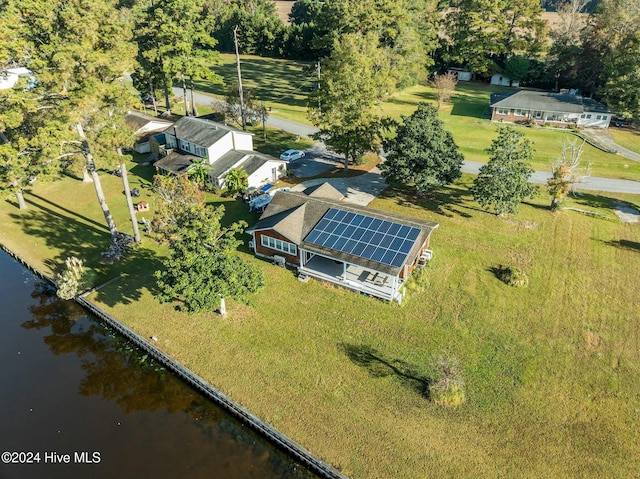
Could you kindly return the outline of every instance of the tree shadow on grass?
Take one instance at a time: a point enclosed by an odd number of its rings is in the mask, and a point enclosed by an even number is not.
[[[28,201],[32,206],[28,212],[10,215],[13,220],[22,227],[28,241],[43,241],[48,248],[50,257],[45,261],[46,266],[55,274],[61,272],[68,257],[74,256],[83,260],[86,266],[96,273],[94,286],[122,274],[123,278],[113,283],[108,289],[108,294],[99,290],[97,299],[111,306],[120,303],[128,304],[140,298],[144,287],[153,291],[155,284],[152,275],[154,271],[161,268],[162,264],[153,251],[143,248],[138,248],[129,252],[121,261],[115,264],[103,264],[101,253],[107,250],[111,242],[111,237],[107,228],[72,212],[67,215],[54,210],[44,204],[54,204],[46,200],[40,204],[30,199]]]
[[[153,272],[164,268],[162,262],[155,252],[143,247],[139,246],[128,252],[118,263],[111,265],[113,278],[120,272],[120,279],[116,280],[105,287],[99,289],[94,293],[96,300],[111,307],[120,304],[130,304],[140,300],[144,291],[147,290],[154,296],[160,292]]]
[[[79,214],[47,199],[32,192],[29,192],[29,197],[37,198],[40,202],[45,203],[62,211],[67,215],[74,216],[81,220],[94,226],[104,231],[108,231],[108,229],[105,225],[87,217]],[[27,200],[26,201],[38,207],[43,210],[59,216],[63,216],[58,213],[52,212],[54,211],[46,208],[47,207],[42,206],[35,202]]]
[[[458,215],[464,218],[471,218],[472,216],[468,211],[483,211],[468,204],[472,201],[471,193],[460,188],[446,187],[442,187],[423,196],[416,195],[414,190],[407,187],[395,185],[391,185],[384,190],[379,196],[381,198],[395,199],[395,202],[400,206],[412,208],[418,207],[427,209],[443,216],[450,217]]]
[[[571,194],[571,198],[579,205],[602,209],[613,210],[617,204],[619,200],[613,198],[600,195],[596,194],[588,193],[581,190]]]
[[[102,271],[99,265],[100,253],[108,248],[110,241],[110,236],[106,226],[100,226],[92,221],[81,221],[71,216],[67,216],[44,205],[28,198],[27,202],[32,206],[27,212],[9,215],[22,228],[28,241],[36,243],[40,240],[49,248],[49,259],[44,263],[55,273],[60,272],[67,257],[75,256],[82,259],[89,265],[98,265],[96,271],[99,275]],[[52,254],[55,250],[58,254]]]
[[[640,252],[640,242],[636,242],[622,239],[622,240],[603,241],[604,244],[618,248],[638,252]]]
[[[373,377],[379,378],[392,376],[401,382],[404,386],[409,388],[428,399],[429,397],[429,386],[432,381],[430,378],[420,375],[416,366],[401,360],[384,358],[381,353],[370,346],[366,345],[355,345],[342,343],[337,346],[354,364],[366,368]]]

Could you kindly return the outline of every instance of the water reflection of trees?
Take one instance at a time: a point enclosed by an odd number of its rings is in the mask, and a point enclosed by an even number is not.
[[[51,332],[43,339],[54,355],[74,354],[80,359],[82,369],[86,374],[79,385],[79,393],[85,396],[97,395],[106,400],[115,402],[125,414],[137,411],[156,411],[165,410],[170,413],[182,411],[199,420],[207,419],[212,422],[225,418],[225,414],[219,409],[168,372],[158,363],[133,346],[126,340],[95,321],[89,319],[83,309],[71,301],[62,301],[53,295],[50,287],[44,283],[38,283],[31,295],[37,302],[29,308],[32,318],[21,325],[26,329],[47,330]]]
[[[294,465],[291,459],[282,454],[265,454],[265,443],[210,401],[190,388],[155,361],[136,348],[128,341],[94,320],[90,319],[82,308],[72,301],[62,301],[55,296],[55,291],[46,283],[37,283],[31,295],[37,302],[28,308],[33,318],[21,324],[24,329],[49,330],[50,334],[45,336],[44,341],[55,355],[75,354],[81,362],[81,367],[86,375],[80,382],[79,393],[84,396],[99,396],[105,400],[115,402],[125,414],[140,411],[156,412],[164,410],[168,413],[183,412],[196,419],[196,426],[203,429],[215,424],[218,430],[257,452],[282,479],[308,479],[315,477],[304,468]]]

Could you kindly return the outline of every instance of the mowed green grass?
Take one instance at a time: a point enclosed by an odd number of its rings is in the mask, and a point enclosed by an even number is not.
[[[174,304],[159,305],[153,298],[155,287],[151,275],[167,250],[148,240],[121,265],[109,267],[97,261],[109,238],[91,186],[69,178],[55,184],[36,184],[28,210],[20,212],[10,203],[0,203],[1,242],[37,266],[51,273],[71,253],[81,256],[106,279],[122,272],[125,276],[89,297],[144,337],[157,336],[157,345],[217,387],[352,478],[497,477],[633,477],[640,468],[640,374],[640,315],[637,274],[640,269],[640,224],[622,224],[611,211],[617,199],[589,194],[571,200],[568,205],[604,214],[604,219],[573,211],[550,213],[545,195],[523,206],[520,216],[502,218],[480,211],[467,192],[471,178],[467,176],[431,199],[418,202],[409,192],[388,190],[372,206],[441,223],[430,242],[435,256],[425,272],[424,288],[409,295],[404,305],[390,304],[316,281],[300,283],[293,272],[249,256],[245,245],[238,253],[264,270],[267,287],[247,305],[228,300],[228,316],[178,314]],[[449,410],[432,404],[422,393],[433,373],[431,360],[445,351],[461,360],[469,400],[464,406]],[[117,223],[126,231],[128,222],[119,178],[103,174],[104,187]],[[530,286],[520,290],[498,282],[489,268],[502,264],[520,266],[530,277]],[[228,219],[256,220],[240,201],[209,197],[211,203],[227,205]],[[148,179],[152,169],[137,165],[131,169]],[[640,209],[638,196],[620,197]],[[156,200],[143,190],[153,209]]]
[[[482,162],[488,161],[489,157],[487,150],[496,137],[499,124],[488,120],[490,95],[493,92],[510,90],[507,88],[474,83],[459,82],[451,103],[443,106],[440,111],[440,116],[467,160]],[[542,128],[531,128],[515,125],[532,143],[535,151],[532,166],[535,170],[551,171],[550,165],[559,157],[563,143],[570,141],[582,142],[579,138],[568,131]],[[618,155],[607,153],[585,143],[581,164],[586,169],[590,165],[589,169],[591,176],[636,180],[640,180],[640,163],[622,157]],[[418,85],[400,92],[388,100],[383,106],[383,112],[387,115],[399,120],[401,115],[411,115],[419,101],[424,101],[435,104],[434,90],[429,86]],[[630,144],[634,140],[629,138]]]
[[[272,109],[272,115],[303,123],[310,124],[307,114],[307,96],[309,88],[316,80],[310,64],[298,62],[252,56],[241,56],[242,74],[244,87],[254,89],[257,99],[264,100]],[[497,124],[486,119],[489,109],[490,93],[496,91],[506,91],[511,89],[487,84],[459,82],[451,103],[443,106],[439,114],[467,160],[486,162],[489,158],[486,150],[497,135]],[[590,165],[589,171],[592,176],[634,180],[640,181],[640,163],[612,154],[606,153],[589,145],[585,145],[582,163],[585,168]],[[537,170],[551,171],[551,165],[559,156],[563,142],[580,139],[568,131],[519,127],[534,144],[535,155],[532,165]],[[400,120],[400,115],[411,115],[421,101],[436,104],[433,87],[417,84],[394,95],[382,106],[382,114]],[[213,67],[214,71],[222,76],[227,84],[237,83],[237,73],[234,55],[222,54],[222,65]],[[621,145],[640,152],[640,138],[636,132],[615,132],[614,138],[621,141]],[[199,81],[197,90],[220,97],[224,96],[224,86]]]
[[[316,80],[310,64],[288,60],[267,58],[247,55],[241,55],[241,62],[242,79],[243,89],[250,90],[254,98],[260,101],[264,101],[266,106],[271,108],[270,114],[283,118],[298,121],[304,123],[309,123],[306,117],[307,99],[307,94],[310,88]],[[224,84],[212,83],[208,81],[202,81],[196,82],[196,90],[220,98],[224,98],[229,85],[238,83],[235,54],[221,54],[221,64],[215,66],[211,69],[223,78]]]
[[[625,128],[625,129],[614,128],[610,128],[609,130],[617,144],[635,152],[640,154],[640,130],[636,128],[636,129]]]

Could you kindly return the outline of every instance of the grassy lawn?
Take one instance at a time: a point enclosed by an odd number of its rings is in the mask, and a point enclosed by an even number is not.
[[[483,162],[489,161],[486,150],[497,135],[497,124],[486,119],[491,92],[508,90],[507,88],[480,84],[459,82],[451,104],[445,106],[440,110],[440,115],[446,127],[452,134],[461,151],[468,160]],[[582,162],[585,167],[590,164],[591,176],[636,180],[640,180],[640,163],[629,160],[613,154],[606,153],[589,145],[585,145]],[[550,164],[558,157],[563,141],[580,140],[568,131],[551,129],[519,127],[533,143],[535,151],[532,167],[537,170],[550,170]],[[419,101],[435,102],[432,88],[420,84],[399,93],[385,103],[383,111],[389,116],[400,120],[400,115],[410,115]],[[630,143],[634,140],[629,136]]]
[[[615,141],[615,142],[624,147],[637,153],[640,153],[640,128],[632,129],[628,128],[624,129],[614,128],[610,128],[609,130]]]
[[[439,222],[431,242],[435,255],[424,275],[423,287],[411,293],[403,305],[390,304],[312,280],[303,285],[292,272],[251,257],[245,247],[238,253],[264,270],[267,288],[247,305],[227,301],[228,316],[179,314],[173,304],[159,305],[153,298],[155,288],[152,276],[166,250],[147,239],[122,265],[106,266],[97,261],[109,238],[91,186],[69,178],[53,184],[35,184],[26,212],[7,202],[0,203],[1,242],[49,274],[57,269],[67,255],[78,254],[105,279],[123,272],[123,277],[89,297],[145,337],[158,336],[158,346],[279,429],[355,479],[447,477],[633,477],[640,468],[640,415],[640,335],[637,273],[640,269],[640,225],[621,224],[613,213],[614,197],[586,194],[569,201],[568,205],[604,214],[604,219],[572,211],[550,213],[545,195],[524,205],[519,216],[502,218],[480,211],[468,193],[471,177],[467,177],[429,200],[417,200],[405,191],[387,191],[371,206]],[[433,373],[431,358],[446,351],[460,359],[467,388],[468,404],[456,409],[444,409],[428,401],[422,393]],[[121,230],[129,230],[120,179],[107,174],[102,176],[109,204]],[[520,266],[530,277],[530,287],[517,289],[501,284],[489,269],[499,264]],[[209,197],[211,203],[224,203],[231,219],[255,220],[240,201]],[[153,208],[155,201],[144,187],[153,170],[145,166],[132,164],[133,179]],[[640,208],[640,198],[629,196],[621,198]]]
[[[243,89],[253,91],[254,98],[260,101],[265,101],[265,105],[272,108],[270,114],[283,118],[309,124],[306,118],[307,94],[310,87],[315,81],[315,73],[308,71],[309,64],[287,60],[266,58],[256,56],[242,55],[241,62]],[[231,54],[221,54],[222,64],[211,68],[224,79],[225,85],[211,83],[206,81],[196,82],[196,90],[224,99],[226,88],[230,85],[237,83],[237,73],[235,55]]]
[[[266,105],[272,107],[272,115],[303,123],[310,124],[306,116],[306,99],[309,86],[315,81],[314,72],[308,73],[309,65],[305,63],[251,56],[242,56],[243,85],[255,90],[257,98],[266,101]],[[467,160],[485,162],[489,160],[486,150],[496,135],[496,124],[486,119],[491,92],[509,90],[508,88],[482,84],[459,82],[451,104],[443,107],[440,115]],[[640,181],[640,164],[586,145],[583,156],[583,165],[591,164],[591,175]],[[557,158],[563,141],[578,138],[568,132],[544,129],[523,128],[527,137],[534,143],[535,157],[532,166],[538,170],[550,171],[550,163]],[[399,120],[401,115],[410,115],[420,101],[435,103],[433,88],[423,85],[417,85],[397,93],[383,105],[383,113]],[[227,84],[237,82],[235,55],[222,54],[223,65],[214,67],[214,71],[222,76]],[[616,130],[611,132],[621,145],[640,152],[640,137],[637,132]],[[224,86],[201,82],[197,86],[199,91],[217,96],[224,96]]]

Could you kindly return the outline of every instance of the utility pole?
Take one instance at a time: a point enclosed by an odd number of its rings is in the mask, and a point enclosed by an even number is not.
[[[266,127],[267,111],[264,100],[261,103],[261,115],[263,131],[263,139],[266,145]]]
[[[320,61],[319,59],[316,64],[317,78],[318,76],[317,88],[320,89],[320,88],[321,66]],[[318,96],[318,111],[320,116],[322,115],[320,99],[320,96]]]
[[[239,52],[238,48],[237,31],[237,24],[233,29],[236,59],[238,79],[238,84],[240,104],[241,111],[242,127],[243,131],[246,131],[246,118],[244,105],[241,72]]]

